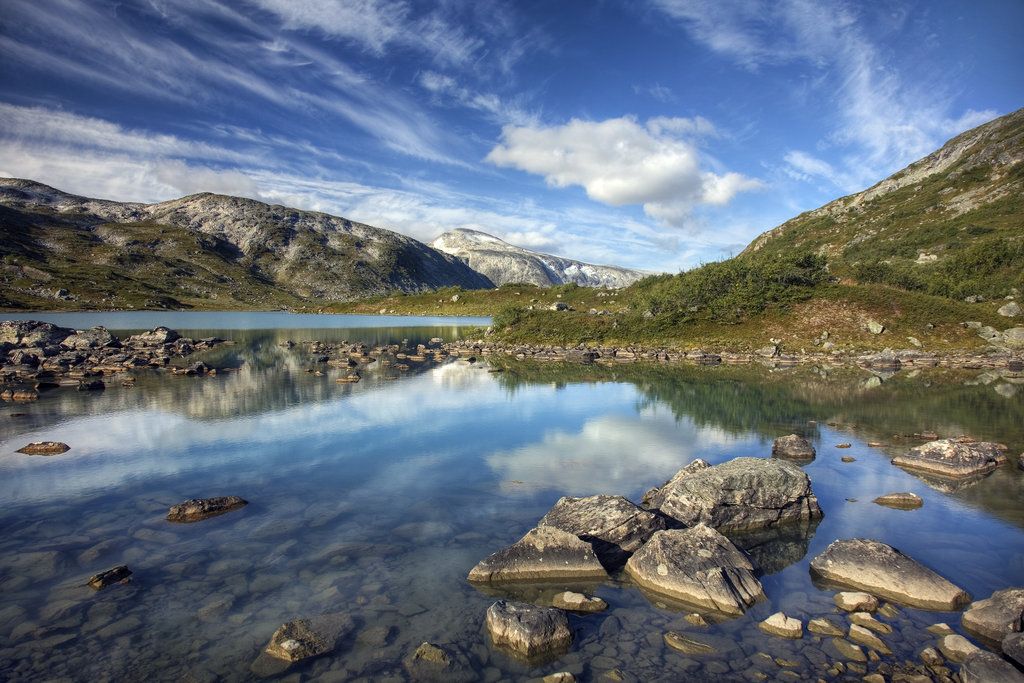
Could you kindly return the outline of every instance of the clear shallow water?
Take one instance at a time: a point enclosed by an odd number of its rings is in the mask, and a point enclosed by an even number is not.
[[[835,654],[815,637],[793,642],[761,635],[755,624],[778,609],[803,619],[833,614],[832,591],[813,585],[808,572],[809,560],[835,538],[865,536],[891,543],[980,597],[1024,581],[1024,475],[1009,465],[969,488],[947,493],[888,464],[889,457],[919,441],[895,436],[928,430],[1002,441],[1016,454],[1024,450],[1024,391],[1010,392],[1020,378],[946,372],[888,378],[880,385],[858,370],[769,372],[760,368],[570,367],[513,363],[501,374],[460,361],[416,366],[407,373],[370,367],[355,386],[308,374],[309,357],[276,346],[282,339],[318,338],[292,330],[235,332],[236,343],[209,356],[239,370],[210,378],[143,376],[131,390],[114,384],[100,395],[63,390],[46,391],[36,404],[0,405],[0,678],[138,679],[154,673],[158,679],[241,680],[277,626],[290,619],[333,611],[350,612],[359,628],[337,653],[292,668],[302,677],[369,678],[403,675],[401,660],[425,640],[453,646],[483,680],[526,678],[564,669],[590,680],[615,667],[642,680],[744,677],[753,668],[775,678],[780,668],[757,653],[793,660],[812,680]],[[697,456],[716,463],[741,455],[768,456],[773,437],[796,430],[814,438],[819,458],[805,467],[826,515],[811,535],[788,534],[754,550],[768,599],[738,618],[696,633],[721,649],[715,657],[689,658],[664,647],[665,630],[694,631],[678,612],[617,579],[591,589],[611,604],[607,613],[569,619],[577,637],[570,653],[533,669],[490,648],[482,618],[493,597],[466,584],[465,575],[478,560],[525,534],[560,495],[623,494],[635,500]],[[251,501],[243,510],[184,527],[164,521],[167,507],[186,498],[234,494]],[[922,627],[943,620],[958,628],[959,615],[901,609],[896,633],[885,638],[898,655],[911,657],[933,638]],[[133,568],[135,582],[96,593],[81,586],[89,575],[122,562]],[[871,504],[875,496],[904,489],[923,496],[924,508],[906,513]],[[15,454],[25,442],[44,439],[65,440],[73,450],[52,459]],[[384,341],[393,331],[345,330],[351,340]],[[394,339],[437,334],[429,328],[405,328]]]

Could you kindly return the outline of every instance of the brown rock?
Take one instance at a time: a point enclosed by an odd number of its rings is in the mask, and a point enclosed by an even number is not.
[[[222,496],[203,499],[191,499],[171,507],[166,517],[168,521],[183,523],[195,522],[223,514],[244,507],[249,502],[237,496]]]
[[[61,442],[49,441],[43,441],[41,442],[32,442],[21,448],[17,452],[30,455],[37,455],[50,456],[60,454],[67,452],[71,448],[66,444]]]
[[[91,577],[88,581],[88,585],[95,590],[100,590],[114,584],[120,583],[123,584],[130,582],[132,574],[131,570],[127,566],[121,565],[99,573]]]

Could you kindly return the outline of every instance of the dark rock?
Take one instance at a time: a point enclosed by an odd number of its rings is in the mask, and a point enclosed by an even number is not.
[[[101,380],[84,380],[79,382],[77,389],[80,391],[103,391],[106,387],[105,383]]]
[[[269,655],[285,661],[294,662],[328,653],[334,650],[344,638],[354,630],[355,624],[349,615],[342,613],[332,613],[288,622],[279,627],[272,636],[264,651]]]
[[[1001,643],[1001,648],[1004,654],[1016,663],[1017,667],[1024,668],[1024,633],[1018,632],[1008,634],[1004,637]]]
[[[942,439],[929,442],[913,448],[906,454],[893,458],[892,463],[902,468],[921,472],[927,474],[953,478],[970,477],[990,472],[997,467],[1002,453],[1000,445],[987,442],[976,442],[960,439]]]
[[[967,656],[962,665],[959,674],[961,683],[1024,683],[1024,675],[1011,664],[994,653],[983,650],[979,650]]]
[[[754,575],[754,567],[745,554],[737,548],[724,536],[703,523],[689,529],[659,531],[626,563],[626,573],[639,585],[654,592],[697,606],[729,615],[739,615],[764,595],[763,588]]]
[[[812,574],[828,581],[870,592],[875,595],[923,609],[942,610],[954,610],[969,601],[969,596],[965,591],[892,547],[877,541],[862,539],[836,540],[821,554],[811,561],[810,568]]]
[[[1011,588],[994,592],[989,598],[973,602],[962,615],[962,626],[973,634],[993,644],[1001,642],[1006,635],[1024,630],[1024,588]]]
[[[906,510],[920,508],[923,504],[922,499],[915,494],[908,492],[897,492],[888,494],[875,498],[873,502],[877,504],[893,508]]]
[[[247,505],[247,501],[237,496],[224,496],[204,499],[191,499],[171,507],[166,517],[168,521],[185,523],[198,521],[229,512]]]
[[[100,590],[116,583],[126,584],[131,580],[132,572],[127,566],[121,565],[99,573],[91,577],[88,581],[88,585],[95,590]]]
[[[570,579],[607,579],[607,573],[599,561],[590,544],[573,534],[554,527],[541,526],[531,530],[517,542],[493,554],[480,562],[469,572],[468,580],[475,583],[497,583]]]
[[[488,609],[486,615],[486,624],[492,640],[496,646],[510,650],[514,654],[530,659],[560,653],[567,650],[572,641],[572,636],[565,613],[561,610],[502,600],[494,603]]]
[[[47,441],[41,442],[32,442],[21,448],[17,452],[30,455],[37,455],[50,456],[60,454],[67,452],[71,448],[66,444],[61,442]]]
[[[664,520],[652,513],[640,508],[622,496],[597,495],[584,498],[561,497],[539,522],[538,526],[554,527],[573,534],[592,545],[596,554],[606,568],[612,569],[621,566],[629,556],[643,545],[654,532],[665,528]]]
[[[800,461],[811,461],[815,459],[816,453],[815,449],[811,443],[805,438],[795,434],[785,436],[776,438],[773,444],[772,453],[773,457],[790,459]]]

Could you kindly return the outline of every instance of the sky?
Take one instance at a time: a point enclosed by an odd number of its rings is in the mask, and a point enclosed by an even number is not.
[[[0,21],[0,176],[30,178],[76,194],[128,201],[157,202],[207,190],[340,215],[428,241],[450,228],[480,229],[519,246],[595,262],[671,273],[737,253],[758,234],[806,210],[867,187],[932,151],[958,133],[1024,106],[1024,1],[948,0],[846,2],[839,0],[464,0],[4,0]]]

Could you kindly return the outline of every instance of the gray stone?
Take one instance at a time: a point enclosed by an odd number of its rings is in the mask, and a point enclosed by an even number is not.
[[[828,581],[870,592],[875,595],[923,609],[944,610],[953,610],[966,603],[970,598],[965,591],[891,546],[869,539],[849,539],[835,541],[821,554],[813,559],[810,564],[811,573]]]
[[[702,523],[721,531],[743,531],[777,526],[792,522],[818,519],[822,513],[807,476],[799,466],[783,460],[742,457],[712,467],[691,471],[683,470],[661,488],[647,496],[650,505],[687,527]]]
[[[606,602],[599,598],[586,596],[584,594],[571,591],[565,591],[555,595],[552,601],[552,605],[557,608],[570,611],[581,612],[599,612],[605,610],[608,606]]]
[[[168,521],[183,523],[187,523],[199,521],[235,510],[245,506],[249,502],[237,496],[223,496],[203,499],[191,499],[171,507],[166,517]]]
[[[975,652],[979,651],[979,648],[962,636],[957,634],[950,634],[942,637],[939,641],[939,649],[946,658],[957,663],[963,662],[967,656]]]
[[[115,337],[104,327],[99,326],[83,331],[78,331],[64,339],[61,343],[62,347],[70,350],[85,351],[102,348],[116,348],[121,346],[119,340]]]
[[[1003,345],[1012,349],[1024,349],[1024,327],[1015,327],[1002,332],[1001,339]]]
[[[294,662],[329,653],[339,645],[341,640],[351,633],[355,627],[353,620],[347,613],[331,613],[287,622],[275,631],[265,649],[266,654],[285,661]]]
[[[877,651],[883,654],[891,654],[891,651],[886,644],[870,631],[862,626],[855,624],[850,625],[848,635],[849,640]]]
[[[573,534],[593,545],[595,553],[606,567],[613,568],[619,566],[648,540],[654,532],[665,528],[664,520],[652,513],[640,508],[622,496],[597,495],[583,498],[561,497],[539,522],[538,526],[554,527]]]
[[[897,509],[906,510],[920,508],[923,504],[921,497],[913,493],[907,492],[898,492],[883,495],[875,498],[873,502],[880,505]]]
[[[502,600],[494,603],[488,609],[486,615],[486,624],[492,640],[496,646],[510,650],[514,654],[530,659],[546,655],[564,652],[572,642],[572,636],[565,613],[561,610]]]
[[[862,612],[860,611],[873,612],[878,608],[878,600],[872,595],[862,592],[856,592],[844,591],[836,594],[833,598],[834,602],[839,608],[849,612]]]
[[[862,649],[858,646],[842,638],[832,638],[831,642],[841,658],[846,660],[860,662],[866,662],[867,658]]]
[[[791,639],[797,639],[802,638],[803,632],[802,624],[800,620],[789,617],[782,612],[777,612],[758,624],[758,627],[763,631],[770,634]]]
[[[1024,683],[1024,675],[1011,664],[992,652],[979,650],[967,656],[962,665],[959,674],[961,683]]]
[[[867,321],[865,325],[866,329],[871,333],[877,335],[882,333],[885,329],[884,325],[872,319]]]
[[[881,634],[890,634],[893,630],[891,626],[877,620],[870,614],[866,612],[855,612],[849,615],[851,622],[862,627]]]
[[[63,340],[75,333],[72,329],[60,327],[51,323],[36,321],[1,321],[0,326],[0,344],[8,344],[13,348],[41,348],[59,345]]]
[[[1004,637],[1001,643],[1001,648],[1004,654],[1014,661],[1020,667],[1024,668],[1024,633],[1015,632],[1009,634]]]
[[[1018,302],[1012,301],[998,308],[997,313],[1002,316],[1007,317],[1016,317],[1021,315],[1022,310]]]
[[[491,555],[480,562],[469,572],[468,580],[477,583],[503,583],[507,582],[570,579],[591,580],[604,580],[608,575],[589,543],[566,531],[551,526],[542,526],[531,530],[517,542]]]
[[[715,652],[714,646],[678,632],[670,631],[663,635],[664,643],[675,650],[691,655],[698,655],[707,654]]]
[[[846,633],[843,629],[828,618],[821,617],[812,619],[808,623],[808,631],[821,635],[832,636],[842,636]]]
[[[754,575],[754,568],[747,556],[722,535],[703,523],[689,529],[660,531],[626,563],[626,572],[637,584],[654,592],[694,605],[730,615],[739,615],[764,595],[763,588]]]
[[[811,461],[815,459],[816,451],[808,439],[796,434],[793,434],[776,438],[773,443],[772,454],[773,457],[790,459],[800,461]]]
[[[998,643],[1008,634],[1024,630],[1024,588],[1011,588],[994,592],[989,598],[973,602],[963,614],[961,622],[964,628],[973,634],[991,643]]]
[[[996,468],[1002,453],[1002,446],[987,442],[976,442],[963,439],[942,439],[929,442],[913,448],[907,453],[893,458],[892,463],[902,468],[929,474],[952,478],[971,477],[990,472]]]
[[[177,331],[161,326],[159,326],[150,331],[129,337],[127,343],[133,346],[161,346],[175,341],[181,337]]]

